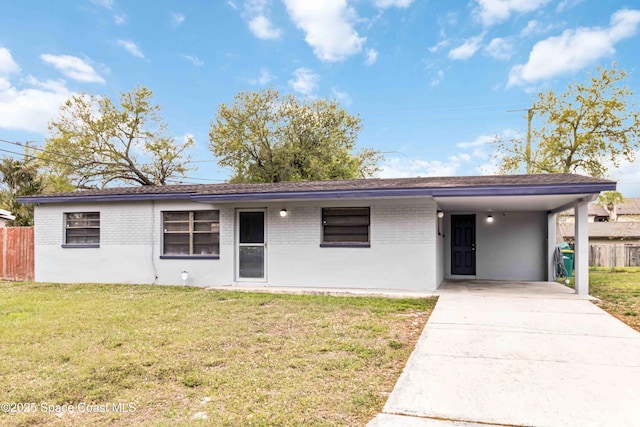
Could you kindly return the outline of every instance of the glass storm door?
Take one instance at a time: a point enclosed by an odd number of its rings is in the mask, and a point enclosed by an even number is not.
[[[238,234],[237,239],[237,277],[238,281],[264,281],[266,277],[265,271],[266,249],[266,243],[265,210],[253,210],[249,211],[242,210],[237,213]]]

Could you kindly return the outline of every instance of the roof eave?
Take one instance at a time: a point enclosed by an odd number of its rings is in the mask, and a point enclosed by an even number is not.
[[[577,194],[596,194],[602,191],[616,190],[616,182],[610,183],[600,183],[561,185],[515,186],[452,187],[448,188],[410,188],[388,189],[353,190],[311,191],[255,193],[211,194],[196,194],[191,197],[192,201],[203,202],[255,201],[268,200],[313,199],[369,198],[380,197],[405,197],[418,196],[451,197],[505,196],[540,195]]]
[[[166,200],[189,200],[193,193],[154,193],[152,194],[98,195],[76,195],[54,196],[33,196],[19,197],[17,202],[24,203],[64,203],[87,202],[110,202],[133,201]]]
[[[210,194],[198,193],[164,193],[91,195],[76,194],[55,196],[31,196],[18,198],[19,203],[65,203],[88,202],[111,202],[165,200],[191,200],[197,202],[221,202],[242,201],[331,199],[357,198],[432,196],[439,197],[515,196],[532,195],[583,194],[596,194],[602,191],[616,190],[616,182],[603,182],[599,183],[573,184],[490,186],[446,187],[357,189],[339,190],[290,191]]]

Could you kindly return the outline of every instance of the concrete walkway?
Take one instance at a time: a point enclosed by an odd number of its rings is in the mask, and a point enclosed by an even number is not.
[[[404,370],[380,415],[370,422],[369,426],[441,427],[498,425],[521,426],[640,426],[640,334],[603,311],[586,298],[574,294],[572,290],[554,283],[515,283],[474,281],[444,283],[439,291],[440,298]]]

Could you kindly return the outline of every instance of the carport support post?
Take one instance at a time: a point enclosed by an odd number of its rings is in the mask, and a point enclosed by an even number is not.
[[[547,238],[548,254],[548,264],[547,281],[553,281],[556,266],[554,263],[554,258],[556,243],[556,222],[557,214],[552,212],[548,214]]]
[[[575,284],[575,290],[576,294],[585,295],[589,294],[589,288],[588,265],[589,261],[588,228],[588,201],[583,201],[576,204],[575,208],[575,231],[574,260]]]

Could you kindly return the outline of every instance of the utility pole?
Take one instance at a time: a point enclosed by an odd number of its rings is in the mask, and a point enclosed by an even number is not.
[[[527,109],[513,110],[507,110],[507,112],[516,112],[527,111],[527,135],[525,151],[526,169],[526,174],[531,174],[533,171],[531,152],[531,125],[535,108],[536,107],[532,107]]]

